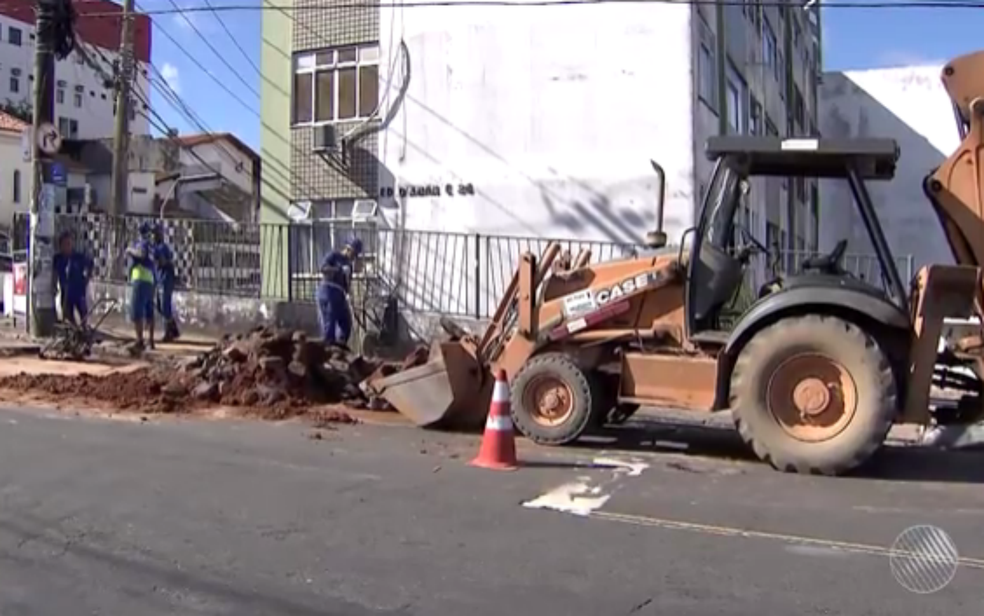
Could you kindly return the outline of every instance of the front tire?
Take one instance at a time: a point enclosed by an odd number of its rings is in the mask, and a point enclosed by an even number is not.
[[[756,334],[739,355],[731,380],[731,404],[737,431],[758,457],[782,471],[814,474],[837,475],[853,470],[868,460],[883,443],[897,415],[896,385],[890,362],[875,340],[853,324],[835,317],[812,315],[782,320]]]
[[[514,424],[521,433],[535,443],[549,445],[563,445],[576,441],[589,427],[592,417],[594,389],[584,371],[569,357],[560,353],[549,353],[531,358],[520,370],[511,386],[512,416]]]

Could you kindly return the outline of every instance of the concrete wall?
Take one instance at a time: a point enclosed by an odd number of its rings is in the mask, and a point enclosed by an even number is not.
[[[381,176],[392,176],[391,187],[438,186],[441,196],[380,198],[382,213],[391,226],[446,231],[635,242],[654,226],[655,178],[648,160],[653,157],[666,167],[670,189],[666,211],[667,230],[672,238],[693,222],[692,159],[680,153],[689,152],[692,141],[691,12],[689,6],[607,6],[502,8],[381,10],[381,65],[400,67],[396,37],[389,37],[390,29],[402,34],[409,49],[410,77],[404,100],[379,140]],[[399,67],[388,97],[393,106],[406,76]],[[458,185],[472,185],[475,195],[458,195]],[[455,194],[447,197],[445,185],[452,184]]]
[[[952,263],[952,257],[937,218],[922,191],[922,180],[959,145],[959,137],[948,98],[939,80],[941,67],[929,66],[840,73],[825,73],[821,92],[821,130],[825,137],[889,137],[897,140],[901,149],[901,156],[895,178],[889,182],[870,182],[869,188],[890,245],[897,256],[913,254],[915,270],[928,263]],[[849,239],[849,252],[871,253],[872,249],[863,226],[852,205],[852,197],[845,182],[824,181],[821,193],[823,201],[821,229],[821,246],[828,249],[841,238]]]
[[[23,153],[20,134],[0,129],[0,225],[7,226],[12,224],[14,214],[18,212],[27,212],[31,193],[31,163],[23,161]],[[20,189],[18,202],[14,203],[14,174],[15,170],[19,172]]]
[[[253,162],[251,158],[227,140],[220,143],[207,143],[196,145],[188,149],[182,149],[180,155],[180,162],[184,169],[184,173],[188,175],[211,173],[217,172],[228,182],[234,185],[248,195],[252,195],[254,191],[252,174],[253,168]]]
[[[313,303],[289,303],[278,300],[266,300],[254,298],[244,298],[222,295],[177,291],[173,297],[175,313],[180,327],[184,330],[216,335],[247,330],[258,325],[269,324],[287,328],[300,329],[316,334],[318,330],[317,314]],[[121,284],[93,282],[90,287],[90,305],[102,298],[119,301],[119,313],[109,317],[118,322],[129,319],[129,286]]]

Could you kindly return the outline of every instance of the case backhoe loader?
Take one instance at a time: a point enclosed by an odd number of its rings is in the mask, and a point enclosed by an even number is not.
[[[526,437],[543,444],[569,444],[597,424],[621,421],[641,405],[704,411],[731,410],[738,431],[759,457],[781,470],[834,475],[849,471],[867,460],[883,442],[893,423],[969,422],[980,416],[981,379],[965,378],[957,384],[966,394],[957,411],[935,418],[929,407],[929,390],[944,363],[970,364],[981,377],[983,337],[971,336],[942,356],[937,351],[943,319],[979,315],[984,296],[980,266],[984,259],[984,169],[981,165],[984,131],[984,83],[983,53],[957,59],[944,68],[943,82],[954,101],[963,139],[959,149],[926,179],[926,191],[945,228],[957,264],[922,267],[908,290],[901,280],[865,184],[893,178],[899,151],[893,139],[837,140],[735,136],[710,138],[705,153],[715,163],[697,226],[685,233],[678,248],[667,247],[661,228],[665,177],[654,162],[662,186],[657,205],[657,230],[650,235],[650,251],[632,258],[593,264],[587,251],[571,260],[569,267],[555,267],[560,247],[551,244],[540,257],[526,253],[486,331],[476,338],[449,326],[453,340],[435,343],[429,364],[366,385],[422,426],[475,426],[484,421],[495,369],[504,369],[510,378],[514,424]],[[846,244],[803,264],[801,270],[763,286],[752,306],[726,327],[725,309],[743,283],[751,256],[769,251],[736,222],[742,193],[753,176],[814,177],[846,181],[880,264],[882,284],[853,277],[838,265]]]

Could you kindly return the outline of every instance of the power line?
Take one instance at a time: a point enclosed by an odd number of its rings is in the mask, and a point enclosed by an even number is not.
[[[209,0],[204,0],[205,4],[210,8],[215,18],[236,47],[254,70],[262,76],[262,71],[243,48],[227,26],[224,21]]]
[[[274,10],[284,12],[325,11],[368,8],[466,7],[518,7],[569,6],[607,4],[666,4],[744,6],[749,3],[745,0],[527,0],[480,0],[475,2],[460,0],[424,0],[416,2],[362,2],[312,6],[272,5],[227,5],[215,7],[188,7],[172,9],[157,9],[141,13],[145,15],[171,15],[181,13],[212,12],[260,12]],[[896,0],[869,0],[862,2],[820,2],[817,6],[826,9],[919,9],[973,9],[984,8],[984,0],[915,0],[911,2]],[[764,7],[795,7],[799,3],[780,0],[764,0],[754,3]],[[120,13],[104,12],[85,13],[82,17],[117,17]]]
[[[257,117],[260,117],[260,113],[250,104],[246,102],[234,92],[220,79],[206,67],[202,63],[171,35],[163,27],[157,26],[154,31],[159,32],[167,38],[196,66],[209,77],[234,100]]]
[[[224,55],[219,52],[200,31],[185,13],[180,13],[182,17],[188,25],[206,45],[219,59],[255,96],[260,97],[260,93],[252,85],[248,83],[236,69],[225,59]],[[175,0],[169,0],[170,4],[180,11],[180,7],[176,4]]]

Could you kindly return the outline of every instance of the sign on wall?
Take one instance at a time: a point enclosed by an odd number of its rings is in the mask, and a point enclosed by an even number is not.
[[[379,194],[380,198],[392,198],[396,196],[403,198],[438,197],[458,197],[475,196],[475,190],[473,184],[469,183],[447,183],[442,186],[438,184],[418,185],[412,185],[400,186],[397,190],[392,187],[381,187]]]

